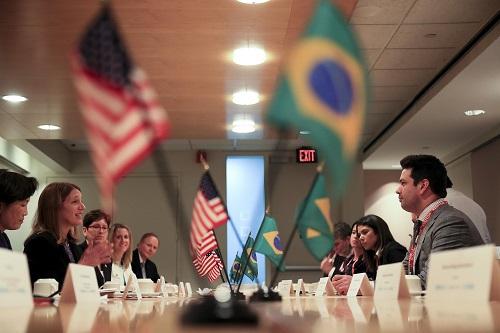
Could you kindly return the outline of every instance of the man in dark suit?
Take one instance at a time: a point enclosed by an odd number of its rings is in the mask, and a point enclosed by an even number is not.
[[[133,252],[132,260],[131,267],[132,265],[132,270],[137,277],[138,278],[150,278],[155,284],[160,277],[158,273],[156,265],[149,259],[156,254],[159,244],[159,240],[157,235],[153,233],[147,233],[142,236],[140,241],[137,247]]]
[[[36,190],[39,182],[33,177],[27,177],[21,174],[4,169],[0,169],[0,248],[12,249],[10,241],[4,230],[16,230],[20,228],[25,216],[28,214],[27,206],[30,198]]]
[[[99,243],[100,242],[107,242],[109,228],[111,221],[110,216],[100,210],[92,210],[85,215],[83,221],[83,232],[85,237],[85,241],[79,245],[83,253],[88,246],[89,242]],[[98,284],[100,288],[106,281],[111,281],[111,263],[94,267]]]
[[[447,172],[443,163],[435,157],[430,155],[409,155],[401,160],[402,173],[399,180],[400,184],[396,191],[403,209],[413,214],[417,218],[414,222],[414,232],[408,253],[403,262],[407,274],[418,275],[425,290],[426,286],[429,260],[432,252],[447,250],[483,244],[481,237],[477,229],[468,217],[461,211],[449,205],[445,198],[447,194]]]

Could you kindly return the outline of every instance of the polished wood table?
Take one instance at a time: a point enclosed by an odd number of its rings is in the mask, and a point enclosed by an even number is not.
[[[398,301],[375,301],[371,298],[365,297],[350,298],[342,297],[324,297],[302,296],[298,297],[284,298],[281,302],[259,303],[249,303],[250,308],[257,313],[260,322],[255,326],[212,326],[208,325],[198,326],[181,325],[180,318],[183,312],[200,299],[196,298],[180,299],[176,298],[146,299],[135,301],[110,300],[106,303],[95,306],[62,304],[58,306],[50,305],[27,308],[14,308],[2,307],[0,315],[0,332],[210,332],[214,331],[235,332],[271,332],[275,333],[288,332],[409,332],[500,332],[500,302],[478,303],[465,302],[449,304],[445,302],[432,304],[419,297]]]

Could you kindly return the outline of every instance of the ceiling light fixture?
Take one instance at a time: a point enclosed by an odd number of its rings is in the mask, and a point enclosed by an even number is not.
[[[38,126],[36,126],[40,129],[48,131],[53,131],[60,130],[61,128],[60,126],[48,124],[43,124]]]
[[[485,111],[483,110],[468,110],[463,113],[467,116],[476,116],[480,115],[485,114]]]
[[[14,103],[18,103],[26,101],[27,99],[26,97],[18,95],[4,95],[6,96],[2,96],[2,99],[9,102]]]
[[[233,57],[232,55],[233,62],[239,65],[246,66],[250,66],[262,64],[266,59],[266,55],[265,51],[261,48],[255,47],[243,47],[237,49],[233,51]]]
[[[249,119],[237,119],[233,121],[232,126],[232,132],[242,134],[250,133],[255,132],[256,128],[255,122],[253,120]]]
[[[238,105],[252,105],[256,104],[260,101],[260,97],[258,92],[252,90],[248,90],[244,89],[234,93],[232,96],[232,102]]]
[[[247,4],[259,4],[264,3],[270,1],[268,0],[236,0],[239,2]]]
[[[309,135],[310,133],[310,131],[305,130],[301,130],[298,132],[302,135]]]

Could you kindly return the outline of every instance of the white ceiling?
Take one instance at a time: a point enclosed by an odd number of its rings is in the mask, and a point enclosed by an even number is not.
[[[372,85],[372,95],[363,134],[361,150],[365,168],[388,168],[406,154],[425,151],[449,160],[465,150],[474,148],[498,133],[499,119],[499,76],[498,21],[500,0],[338,0],[359,38],[369,69]],[[163,0],[112,0],[112,4],[123,35],[135,60],[149,75],[172,122],[172,138],[163,144],[164,149],[177,150],[216,149],[231,150],[273,150],[277,143],[275,133],[264,124],[256,135],[243,137],[232,135],[227,130],[227,124],[238,112],[253,112],[260,120],[272,93],[282,59],[298,37],[313,9],[314,0],[272,0],[260,6],[245,5],[232,0],[167,1]],[[13,106],[0,100],[0,137],[9,140],[27,140],[22,147],[31,147],[50,157],[52,151],[87,149],[85,138],[72,85],[67,56],[87,23],[98,9],[99,1],[84,1],[53,0],[42,3],[30,0],[1,2],[0,19],[0,96],[16,90],[31,99],[23,105]],[[271,52],[271,60],[261,67],[243,69],[231,63],[226,56],[243,40],[255,41]],[[229,92],[240,84],[257,86],[264,96],[264,102],[251,110],[240,110],[226,100]],[[466,55],[424,93],[420,94],[461,50],[493,19],[497,27],[489,35],[479,40]],[[461,111],[468,108],[487,108],[485,117],[466,121]],[[44,132],[36,127],[42,123],[56,123],[64,128],[58,132]],[[293,132],[286,145],[290,150],[302,144],[304,138]],[[425,136],[417,135],[423,128],[427,131]]]

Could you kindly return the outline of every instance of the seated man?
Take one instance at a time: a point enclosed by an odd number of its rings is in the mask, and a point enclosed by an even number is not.
[[[321,261],[320,267],[323,273],[323,276],[329,276],[339,273],[339,270],[346,257],[350,254],[351,250],[350,244],[351,228],[347,223],[339,222],[334,224],[334,245],[332,249],[328,255]]]
[[[414,222],[414,233],[409,251],[403,262],[407,274],[420,276],[422,287],[426,288],[429,261],[431,253],[441,251],[479,245],[484,243],[477,229],[470,219],[461,211],[449,205],[445,199],[447,195],[446,187],[448,182],[446,167],[438,158],[430,155],[411,155],[402,159],[400,163],[402,168],[399,185],[396,190],[402,208],[411,213],[417,218]]]
[[[10,241],[4,230],[16,230],[20,228],[25,216],[28,214],[27,206],[30,198],[37,189],[38,183],[36,179],[32,177],[27,177],[21,174],[9,171],[5,169],[0,169],[0,248],[12,249]]]
[[[109,229],[111,221],[110,216],[100,210],[92,210],[85,215],[83,221],[83,232],[86,240],[78,246],[82,249],[82,253],[88,246],[89,242],[99,243],[100,242],[107,242]],[[111,263],[99,265],[101,267],[95,267],[96,276],[99,287],[103,285],[105,281],[111,281]]]
[[[152,233],[145,233],[141,238],[139,243],[137,247],[133,252],[132,260],[131,267],[132,265],[132,270],[138,278],[150,278],[155,284],[160,277],[158,273],[156,265],[149,259],[156,254],[159,244],[159,240],[156,234]]]

